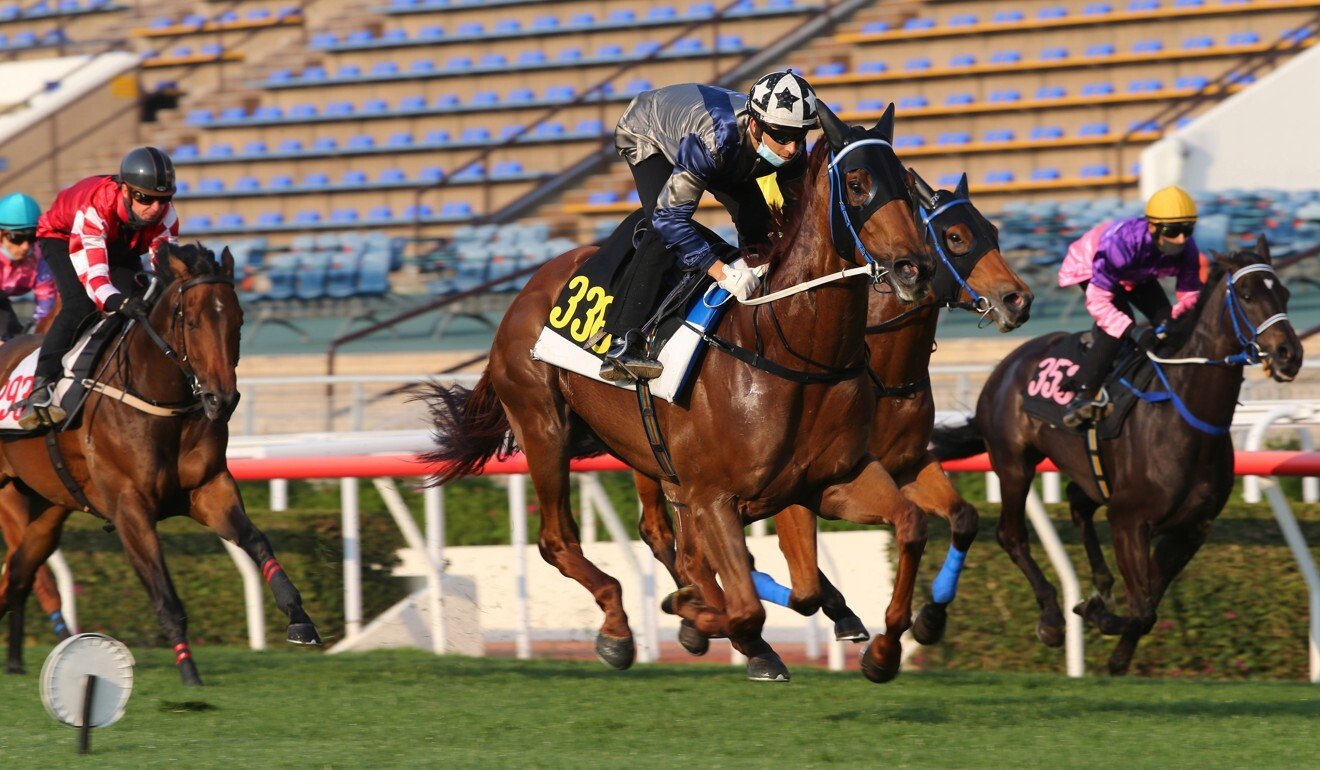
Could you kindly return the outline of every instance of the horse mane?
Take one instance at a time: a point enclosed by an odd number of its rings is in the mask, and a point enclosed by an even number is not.
[[[768,264],[775,265],[787,254],[792,245],[796,241],[809,212],[814,211],[819,204],[817,199],[821,197],[815,184],[811,183],[816,177],[829,155],[829,142],[823,139],[816,142],[809,154],[808,167],[803,179],[803,189],[802,196],[788,213],[777,207],[771,207],[771,225],[770,247],[768,252],[748,261],[752,265]]]
[[[156,261],[157,272],[166,284],[174,282],[178,278],[168,257],[171,256],[183,262],[192,276],[214,275],[219,273],[220,266],[216,260],[214,252],[197,242],[193,243],[176,245],[167,243],[163,245],[162,252]]]
[[[1175,350],[1180,348],[1187,342],[1198,323],[1205,307],[1218,284],[1228,271],[1219,259],[1212,258],[1210,262],[1210,270],[1193,307],[1180,317],[1169,322],[1165,340],[1160,347],[1167,350]],[[1254,256],[1252,252],[1235,251],[1226,256],[1237,266],[1244,265],[1248,263],[1240,258],[1244,256]]]

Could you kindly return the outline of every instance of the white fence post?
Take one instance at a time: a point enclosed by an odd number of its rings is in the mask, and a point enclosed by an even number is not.
[[[243,582],[249,641],[250,648],[254,650],[266,650],[263,598],[263,582],[255,564],[250,556],[236,544],[221,538],[221,542],[239,570]]]
[[[516,656],[520,659],[531,659],[530,622],[526,555],[528,535],[527,530],[526,475],[515,474],[509,476],[509,510],[511,529],[511,541],[513,548],[516,599],[518,608],[515,641]]]
[[[343,569],[344,591],[345,633],[346,639],[354,637],[362,631],[361,560],[360,541],[360,513],[358,492],[359,486],[357,478],[341,478],[341,514],[344,560]]]
[[[438,655],[447,651],[448,639],[445,626],[443,583],[443,564],[434,557],[432,551],[428,548],[392,478],[375,478],[373,482],[409,547],[423,556],[427,563],[426,579],[428,586],[428,610],[431,616],[431,629],[433,641],[433,652]]]
[[[72,634],[78,633],[75,584],[68,564],[60,550],[56,549],[47,560],[47,564],[54,575],[61,601],[61,610],[66,626]]]
[[[1067,676],[1077,678],[1084,676],[1083,631],[1083,619],[1071,610],[1081,601],[1079,582],[1072,564],[1040,498],[1033,489],[1029,493],[1026,503],[1027,514],[1060,581],[1063,592],[1062,613],[1065,619],[1065,651]]]

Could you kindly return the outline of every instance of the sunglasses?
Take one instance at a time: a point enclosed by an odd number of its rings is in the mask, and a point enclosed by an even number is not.
[[[4,232],[5,239],[14,244],[19,245],[35,242],[36,238],[35,231],[31,230],[23,231],[8,231]]]
[[[159,196],[159,197],[147,195],[137,190],[131,190],[130,194],[133,200],[141,205],[148,206],[159,203],[166,204],[172,200],[172,195]]]
[[[764,133],[780,145],[787,145],[793,143],[804,143],[807,135],[807,129],[782,128],[763,124]]]
[[[1161,237],[1174,238],[1181,236],[1191,236],[1194,229],[1194,223],[1177,223],[1175,224],[1165,224],[1157,226],[1157,232]]]

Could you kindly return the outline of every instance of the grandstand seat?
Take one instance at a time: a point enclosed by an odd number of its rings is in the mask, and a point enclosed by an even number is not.
[[[1042,50],[1037,58],[1042,61],[1055,61],[1067,59],[1069,55],[1068,49],[1063,47],[1050,47]]]
[[[464,166],[458,171],[452,175],[455,180],[468,182],[475,181],[485,178],[486,172],[483,163],[470,163]]]
[[[933,29],[936,25],[935,20],[930,18],[917,17],[908,19],[902,24],[902,29],[906,31],[911,31]]]
[[[337,150],[338,146],[337,140],[332,137],[318,137],[313,140],[313,150],[317,152],[333,152]]]
[[[626,94],[637,94],[648,90],[652,90],[654,86],[650,80],[644,79],[635,79],[628,82],[625,87],[623,93]]]
[[[456,107],[460,105],[460,101],[458,96],[451,93],[447,93],[436,97],[432,104],[433,108],[438,109],[446,109]]]
[[[553,30],[559,28],[559,20],[557,16],[540,16],[533,19],[530,25],[530,29],[534,31],[541,32]]]
[[[1004,184],[1011,183],[1014,179],[1014,175],[1012,171],[1008,170],[994,170],[986,173],[984,177],[985,184]],[[941,178],[941,185],[947,185],[951,186],[960,180],[960,175],[950,183]]]
[[[573,85],[553,85],[546,88],[544,95],[544,99],[551,102],[562,101],[571,101],[576,95],[576,91]]]
[[[365,219],[375,222],[386,222],[392,220],[393,216],[393,211],[389,205],[381,205],[370,208]]]
[[[1108,82],[1098,82],[1096,83],[1089,83],[1083,86],[1080,90],[1080,95],[1085,96],[1103,96],[1115,93],[1115,88],[1113,84]]]
[[[1204,0],[1175,0],[1174,5],[1175,8],[1189,8],[1202,7],[1204,4]]]
[[[229,107],[222,110],[220,114],[219,119],[223,121],[239,121],[244,120],[247,116],[246,110],[240,107]]]
[[[418,95],[404,97],[399,100],[396,109],[401,112],[414,112],[425,111],[427,107],[426,97]]]
[[[345,145],[348,150],[361,150],[373,148],[375,145],[375,139],[371,135],[360,134],[349,137]]]
[[[583,58],[583,54],[580,48],[572,47],[561,50],[556,56],[556,60],[562,62],[579,61]]]
[[[377,182],[381,184],[402,184],[406,179],[406,174],[402,169],[396,168],[387,168],[379,173],[377,177]]]
[[[595,205],[611,204],[619,201],[620,197],[618,193],[611,191],[599,191],[589,194],[587,203]]]
[[[294,223],[302,225],[318,224],[321,221],[322,217],[320,212],[316,210],[300,210],[295,216]]]
[[[886,105],[885,100],[870,98],[860,100],[856,106],[856,110],[867,112],[880,111],[884,109]]]
[[[983,136],[983,141],[989,143],[1002,143],[1015,141],[1015,133],[1010,129],[992,129],[986,131]]]
[[[410,63],[408,70],[409,74],[417,75],[435,72],[437,68],[433,59],[418,59]]]
[[[1152,120],[1138,120],[1130,123],[1128,130],[1132,132],[1150,132],[1159,130],[1158,124]]]
[[[350,223],[358,221],[359,216],[356,209],[344,208],[332,210],[330,221],[340,223]]]
[[[705,42],[701,38],[687,37],[679,40],[674,43],[671,49],[675,54],[689,54],[707,51]]]
[[[1209,84],[1209,78],[1202,75],[1193,75],[1191,76],[1181,76],[1175,81],[1174,88],[1179,89],[1188,89],[1199,90],[1205,87]]]
[[[288,110],[288,119],[292,121],[304,120],[316,117],[318,114],[318,110],[316,106],[311,104],[295,104]]]
[[[1156,39],[1150,39],[1146,40],[1141,40],[1134,43],[1131,49],[1133,53],[1152,53],[1162,51],[1164,47],[1163,41]]]
[[[391,77],[399,74],[400,70],[396,62],[390,61],[376,63],[372,67],[369,74],[373,77]]]
[[[362,77],[362,71],[359,65],[352,64],[343,64],[337,70],[335,76],[338,79],[355,79]]]
[[[505,67],[508,63],[507,58],[504,54],[496,52],[491,52],[482,55],[477,62],[477,66],[484,68],[500,68]]]
[[[1057,126],[1039,126],[1032,129],[1030,136],[1030,140],[1046,140],[1062,138],[1063,132],[1061,128]]]
[[[989,61],[992,64],[1010,64],[1020,62],[1022,57],[1020,51],[1014,50],[1005,50],[992,53]]]
[[[480,22],[465,22],[458,25],[456,32],[456,37],[480,37],[485,31],[484,25]]]
[[[242,154],[246,156],[262,156],[268,153],[268,147],[265,141],[258,140],[249,141],[244,144]]]
[[[1181,43],[1181,48],[1185,50],[1207,49],[1214,47],[1214,38],[1208,35],[1200,35],[1188,38]]]
[[[225,143],[216,143],[209,146],[206,152],[206,156],[210,158],[227,158],[232,157],[234,153],[232,145]]]
[[[490,131],[484,127],[472,127],[462,131],[459,138],[459,142],[477,143],[489,141],[491,137]]]
[[[1086,137],[1094,137],[1107,135],[1109,132],[1109,124],[1102,122],[1090,122],[1082,125],[1078,132],[1079,136]]]
[[[961,106],[971,104],[976,100],[971,93],[954,93],[948,95],[944,102],[946,106]]]
[[[912,96],[902,97],[898,100],[897,107],[900,109],[921,109],[930,106],[927,97],[918,95],[920,96]]]
[[[922,71],[931,69],[932,64],[929,58],[923,57],[918,57],[904,62],[904,71]]]
[[[242,227],[245,223],[244,217],[236,213],[227,213],[219,216],[217,222],[217,227],[230,229]]]
[[[1090,178],[1107,177],[1112,175],[1112,169],[1106,164],[1090,164],[1083,167],[1080,172],[1081,178]]]
[[[412,146],[414,142],[412,134],[405,132],[391,133],[387,140],[387,146],[394,148],[404,148]]]
[[[301,73],[300,80],[305,81],[317,81],[327,79],[327,71],[323,66],[315,65],[304,67]]]
[[[282,213],[277,211],[265,211],[258,214],[257,223],[258,227],[273,228],[281,226],[284,222],[284,218]]]
[[[948,62],[948,67],[968,67],[976,64],[976,57],[970,54],[964,53],[960,53],[951,57]]]
[[[717,50],[722,51],[737,51],[741,50],[745,47],[745,43],[741,35],[731,34],[721,35],[717,38],[716,45]]]
[[[505,161],[494,164],[490,173],[493,178],[510,177],[520,176],[526,172],[522,163],[518,161]]]
[[[205,231],[211,229],[212,225],[212,219],[209,215],[201,214],[189,216],[188,226],[190,230],[199,231]]]
[[[992,17],[990,21],[993,23],[1014,23],[1022,21],[1024,17],[1023,11],[1018,10],[997,11]]]
[[[1132,81],[1128,84],[1128,92],[1155,92],[1163,90],[1163,82],[1158,79],[1145,78],[1147,79],[1139,79]]]
[[[537,125],[533,133],[535,136],[545,138],[563,136],[565,132],[564,124],[559,122],[547,122]]]
[[[1094,16],[1107,15],[1112,13],[1112,6],[1108,3],[1092,3],[1084,6],[1082,13],[1086,16]]]
[[[366,175],[363,171],[350,169],[345,171],[341,177],[339,184],[347,186],[365,185],[367,181]]]
[[[452,140],[451,134],[448,130],[442,129],[435,129],[427,132],[424,138],[424,145],[433,146],[449,144]]]
[[[1008,103],[1020,101],[1022,97],[1020,91],[1013,89],[1002,89],[993,91],[990,94],[987,101],[991,103]]]
[[[1116,51],[1115,46],[1109,42],[1089,45],[1085,50],[1085,56],[1089,58],[1095,58],[1106,57],[1114,55]]]
[[[208,109],[196,109],[188,111],[185,121],[189,125],[204,125],[214,121],[214,113]]]
[[[894,142],[893,146],[898,149],[913,148],[920,147],[925,145],[925,140],[922,136],[916,135],[907,135],[897,137]]]
[[[1033,170],[1030,176],[1032,181],[1050,181],[1059,179],[1061,176],[1059,169],[1052,167],[1041,167]]]
[[[447,218],[465,218],[473,216],[473,211],[469,203],[465,201],[456,201],[443,204],[440,215]]]
[[[272,15],[269,9],[261,8],[249,9],[245,16],[245,20],[250,21],[262,21],[270,19]]]
[[[445,69],[453,71],[464,71],[472,67],[472,59],[468,56],[451,56],[446,61]]]
[[[293,78],[292,71],[286,68],[280,68],[270,72],[267,77],[267,81],[271,83],[285,83],[290,82]]]
[[[594,58],[599,59],[610,59],[622,57],[624,54],[623,49],[620,45],[614,44],[605,44],[598,47],[595,51]]]
[[[364,115],[373,114],[379,114],[387,112],[389,109],[388,103],[384,99],[375,98],[364,101],[359,109],[359,113]]]
[[[243,176],[235,180],[232,190],[240,192],[250,192],[258,190],[261,186],[260,182],[256,177],[250,176]]]
[[[1227,78],[1228,84],[1245,85],[1255,82],[1256,78],[1256,75],[1249,73],[1231,73]]]
[[[582,119],[576,126],[575,133],[582,135],[599,136],[605,132],[605,128],[603,122],[599,119]]]
[[[891,26],[888,22],[882,21],[869,21],[864,23],[861,31],[865,34],[880,34],[890,31]]]
[[[937,138],[936,145],[953,146],[963,145],[971,143],[971,138],[970,134],[964,131],[942,132]]]
[[[972,14],[957,14],[950,17],[946,22],[946,26],[951,27],[957,27],[972,26],[978,23],[978,17]]]
[[[279,106],[273,105],[262,106],[255,109],[251,116],[252,119],[258,121],[279,121],[283,119],[283,110]]]
[[[502,19],[493,24],[492,31],[497,34],[511,34],[520,32],[522,28],[521,23],[518,19]]]
[[[473,106],[480,106],[485,107],[498,105],[500,100],[499,94],[493,91],[477,91],[472,97],[470,104]]]
[[[418,174],[418,180],[423,183],[432,184],[436,183],[444,179],[446,175],[443,169],[437,166],[430,166],[421,168]]]
[[[302,180],[301,186],[307,188],[318,188],[328,186],[329,182],[327,174],[320,172],[310,172]]]
[[[272,190],[287,189],[293,187],[293,180],[291,176],[286,174],[278,174],[270,178],[267,183],[266,188]]]
[[[658,21],[669,20],[677,18],[677,10],[674,6],[668,5],[658,5],[649,9],[646,16],[647,20]]]
[[[814,69],[812,73],[814,77],[827,76],[835,76],[843,74],[846,70],[845,64],[837,62],[831,62],[819,65]]]
[[[199,154],[196,144],[182,144],[175,147],[171,152],[172,159],[176,161],[185,160],[189,160],[197,158]]]
[[[862,62],[858,67],[857,72],[865,74],[874,74],[886,72],[888,70],[888,66],[886,62],[881,60],[870,60]]]
[[[502,141],[508,141],[516,134],[522,131],[524,127],[519,124],[512,124],[503,126],[499,133]]]
[[[606,19],[606,24],[620,24],[634,21],[636,18],[636,13],[630,8],[613,9],[608,15]]]
[[[1160,6],[1159,0],[1130,0],[1125,9],[1130,12],[1140,12],[1158,10]]]
[[[507,104],[514,104],[531,102],[535,100],[535,93],[531,88],[522,87],[510,90],[504,99]]]
[[[331,48],[337,46],[339,42],[339,38],[337,34],[330,32],[314,33],[311,38],[310,45],[313,48]]]
[[[1062,7],[1047,7],[1039,10],[1036,14],[1037,20],[1049,20],[1065,18],[1068,14],[1067,9]]]
[[[1224,43],[1228,46],[1237,46],[1254,45],[1260,43],[1260,37],[1255,31],[1240,31],[1231,33],[1226,38]]]
[[[654,40],[644,40],[635,44],[632,51],[633,57],[643,58],[648,57],[661,50],[661,43]]]
[[[180,179],[176,181],[176,193],[188,193],[191,189],[191,185],[186,180]]]
[[[596,17],[594,13],[588,12],[579,12],[571,15],[568,21],[569,26],[584,27],[589,27],[596,25]]]

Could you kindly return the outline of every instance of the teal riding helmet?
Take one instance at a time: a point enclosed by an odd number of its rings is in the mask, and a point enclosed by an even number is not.
[[[9,231],[35,230],[42,211],[37,201],[30,196],[20,193],[12,193],[0,200],[0,230]]]

